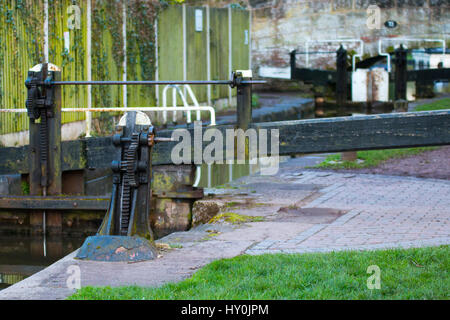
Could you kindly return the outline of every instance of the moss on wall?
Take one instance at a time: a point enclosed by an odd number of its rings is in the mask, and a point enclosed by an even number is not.
[[[148,0],[92,0],[92,46],[91,50],[92,80],[123,80],[124,45],[123,32],[123,5],[126,4],[127,40],[126,44],[127,80],[155,80],[156,63],[155,32],[156,18],[159,22],[159,79],[164,80],[183,80],[183,45],[182,6],[178,4],[170,4],[166,1]],[[0,108],[25,108],[26,90],[24,84],[28,70],[33,66],[44,61],[44,14],[43,1],[23,0],[1,0],[0,6]],[[49,8],[49,61],[62,68],[62,80],[70,81],[87,80],[87,2],[83,0],[48,0]],[[206,51],[206,9],[201,7],[187,7],[187,71],[188,79],[207,80]],[[228,79],[228,8],[211,8],[211,79]],[[233,69],[243,69],[248,67],[248,46],[244,45],[244,29],[248,29],[248,12],[238,8],[233,10]],[[123,86],[92,86],[92,107],[123,107]],[[151,86],[128,86],[127,91],[128,106],[156,106],[156,88]],[[1,113],[0,118],[0,134],[16,132],[28,130],[28,119],[25,113]],[[87,107],[87,86],[65,86],[62,92],[62,107]],[[81,9],[80,28],[69,29],[68,24],[72,14],[67,10],[72,4],[77,6]],[[85,113],[63,113],[61,122],[65,123],[85,119]],[[212,99],[228,97],[228,88],[224,86],[213,86]],[[203,10],[203,31],[199,32],[195,31],[195,9]],[[206,101],[207,96],[206,85],[193,88],[200,102]],[[65,48],[64,32],[70,36],[69,47]],[[171,105],[170,96],[167,102]]]

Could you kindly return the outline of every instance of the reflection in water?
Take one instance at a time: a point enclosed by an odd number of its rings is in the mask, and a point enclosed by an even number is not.
[[[198,187],[208,188],[215,187],[225,184],[242,177],[257,173],[261,171],[264,166],[266,174],[272,170],[268,170],[267,164],[262,167],[261,160],[259,158],[257,164],[212,164],[211,165],[203,164],[201,166],[201,174],[200,181]],[[281,163],[286,161],[289,157],[285,156],[279,156],[279,162]],[[276,166],[272,166],[272,168],[276,168]]]
[[[0,290],[20,281],[33,274],[43,269],[47,266],[55,262],[80,247],[84,238],[53,237],[49,238],[36,237],[1,236],[0,241]]]

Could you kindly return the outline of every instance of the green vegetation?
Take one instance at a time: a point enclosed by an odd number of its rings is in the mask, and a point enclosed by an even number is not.
[[[439,100],[431,103],[418,106],[414,111],[428,111],[435,110],[450,109],[450,98],[444,98],[446,99]]]
[[[241,205],[242,203],[234,201],[230,201],[226,203],[226,207],[228,207],[228,208]]]
[[[209,221],[210,224],[222,222],[227,222],[233,224],[240,224],[248,222],[260,222],[264,220],[264,218],[260,216],[253,216],[241,215],[236,213],[230,212],[225,212],[227,213],[222,213],[215,216]]]
[[[364,151],[357,151],[357,158],[364,161],[359,163],[355,161],[341,161],[341,154],[334,154],[330,155],[322,162],[313,168],[342,169],[356,169],[363,168],[374,167],[385,161],[389,159],[396,158],[400,158],[404,157],[418,154],[423,152],[432,150],[437,149],[434,147],[421,147],[417,148],[389,149],[376,150]]]
[[[231,185],[228,183],[220,185],[214,187],[214,188],[219,189],[239,189],[239,187]]]
[[[217,230],[206,230],[206,231],[208,234],[200,240],[203,241],[207,241],[212,239],[212,238],[217,236],[221,234],[221,232]]]
[[[29,195],[30,193],[30,186],[28,182],[27,181],[23,181],[21,182],[21,186],[22,194],[25,195]]]
[[[252,103],[252,108],[256,109],[260,107],[259,95],[255,94],[252,94],[252,100],[251,105]]]
[[[115,288],[105,287],[84,287],[68,299],[82,299],[198,299],[449,299],[448,289],[450,285],[449,271],[450,261],[450,246],[428,248],[412,249],[402,249],[360,252],[352,251],[306,254],[275,254],[255,256],[243,256],[215,261],[196,272],[191,278],[177,283],[170,283],[158,288],[145,288],[136,286]],[[367,273],[368,267],[376,264],[380,269],[381,288],[370,290],[367,286],[368,279],[374,272]]]

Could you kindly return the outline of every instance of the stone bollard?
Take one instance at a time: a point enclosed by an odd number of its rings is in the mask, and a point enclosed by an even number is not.
[[[194,227],[198,225],[207,223],[222,210],[226,206],[223,202],[216,200],[199,200],[194,203],[192,211],[192,226]]]

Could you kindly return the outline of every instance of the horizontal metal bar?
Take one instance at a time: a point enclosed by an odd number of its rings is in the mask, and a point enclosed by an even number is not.
[[[231,85],[233,82],[229,80],[210,80],[206,81],[202,80],[188,80],[184,81],[54,81],[50,84],[57,85],[170,85],[174,84],[187,85]],[[267,82],[264,80],[245,80],[240,82],[243,84],[263,84]],[[41,85],[48,84],[43,82],[42,82]]]
[[[0,209],[9,209],[32,210],[103,210],[107,210],[110,199],[109,198],[90,196],[49,196],[45,197],[37,196],[0,196]]]

